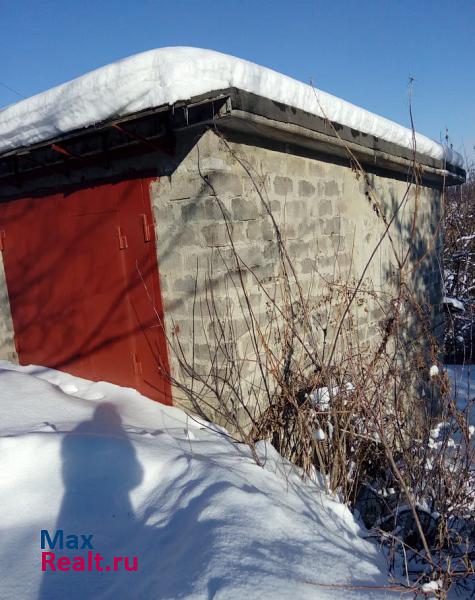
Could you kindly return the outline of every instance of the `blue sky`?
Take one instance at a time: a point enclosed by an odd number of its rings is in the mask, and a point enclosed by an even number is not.
[[[468,0],[254,0],[0,0],[0,107],[43,90],[115,60],[150,48],[173,45],[187,45],[210,48],[235,55],[272,68],[306,82],[312,81],[317,87],[408,126],[408,80],[414,76],[413,109],[417,130],[437,140],[444,138],[446,126],[454,147],[474,157],[475,133],[475,1]]]

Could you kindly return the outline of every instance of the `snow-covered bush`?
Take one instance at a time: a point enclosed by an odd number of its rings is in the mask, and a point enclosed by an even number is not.
[[[473,362],[475,358],[475,178],[475,167],[467,169],[467,181],[463,185],[447,189],[446,194],[444,229],[444,272],[447,316],[446,323],[446,346],[447,360],[454,363]]]

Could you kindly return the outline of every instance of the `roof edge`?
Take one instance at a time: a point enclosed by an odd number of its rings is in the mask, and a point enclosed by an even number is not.
[[[364,164],[409,175],[416,165],[426,177],[440,185],[456,185],[465,182],[466,174],[462,168],[418,152],[417,147],[412,150],[304,111],[237,88],[227,88],[196,96],[188,100],[144,110],[122,117],[111,119],[46,140],[27,147],[18,148],[0,154],[0,177],[5,176],[2,164],[18,157],[31,156],[37,151],[43,151],[69,141],[79,141],[99,134],[103,131],[128,123],[132,129],[134,124],[160,120],[161,124],[171,132],[198,126],[207,126],[238,130],[249,135],[255,135],[295,145],[301,145],[316,152],[351,159],[352,153]],[[153,140],[166,132],[157,133],[157,127],[151,127]],[[147,143],[147,134],[141,131],[143,142]]]

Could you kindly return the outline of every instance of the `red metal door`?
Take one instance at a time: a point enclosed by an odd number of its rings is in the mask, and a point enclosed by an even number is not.
[[[21,364],[38,364],[59,369],[93,380],[103,380],[135,388],[144,394],[167,404],[171,403],[166,342],[162,325],[163,317],[149,190],[150,180],[135,179],[81,189],[77,191],[33,198],[24,198],[0,204],[0,230],[5,231],[3,255],[17,348]]]

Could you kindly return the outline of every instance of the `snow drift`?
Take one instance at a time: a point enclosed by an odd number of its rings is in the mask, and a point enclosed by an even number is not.
[[[380,590],[327,588],[324,584],[385,584],[384,561],[372,544],[363,540],[360,529],[346,508],[324,494],[316,484],[302,481],[296,468],[283,461],[267,443],[258,449],[265,460],[265,468],[257,467],[245,446],[234,443],[215,427],[192,419],[177,409],[156,404],[134,391],[105,383],[93,383],[41,367],[19,367],[0,361],[0,507],[0,584],[2,600],[74,598],[207,599],[317,599],[384,598],[386,593]],[[93,534],[94,549],[108,560],[117,555],[138,558],[138,571],[94,572],[41,572],[40,532],[45,529],[52,534],[61,528],[67,534]],[[80,549],[58,553],[68,556],[86,553]]]
[[[210,92],[235,87],[308,112],[409,149],[413,149],[413,138],[411,130],[343,100],[267,68],[214,51],[185,47],[170,47],[147,51],[100,68],[76,79],[8,107],[0,112],[0,153],[51,139],[62,134],[113,118],[132,114],[145,109],[171,104]],[[420,134],[416,134],[415,139],[417,151],[432,158],[445,160],[454,165],[463,166],[462,158],[459,154]]]

